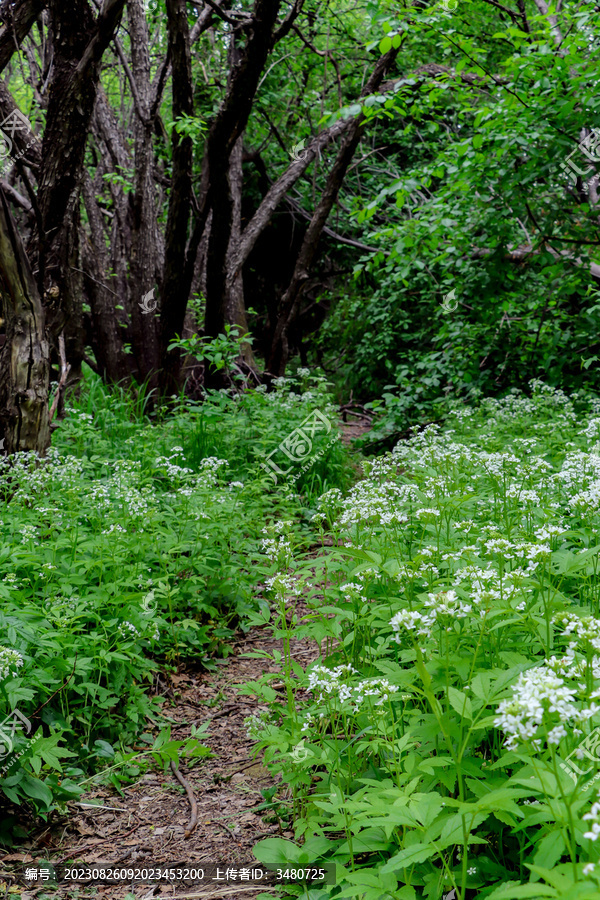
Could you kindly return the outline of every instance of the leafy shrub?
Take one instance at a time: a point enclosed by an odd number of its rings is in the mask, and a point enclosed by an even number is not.
[[[337,886],[317,889],[317,897],[359,897],[363,900],[437,898],[454,889],[458,898],[597,897],[600,890],[600,802],[598,798],[600,698],[600,400],[580,394],[571,397],[535,381],[530,399],[516,390],[502,400],[486,399],[471,408],[456,409],[443,429],[433,425],[397,445],[391,453],[365,464],[365,478],[346,495],[332,489],[319,500],[324,532],[331,531],[335,549],[323,547],[323,560],[303,559],[290,537],[286,554],[270,554],[272,578],[267,581],[278,615],[275,633],[283,637],[285,699],[271,690],[268,678],[246,687],[270,702],[272,716],[258,737],[268,762],[294,794],[295,835],[315,862],[325,860],[337,863]],[[323,650],[321,659],[305,673],[290,653],[290,630],[298,637],[312,637]],[[308,586],[313,608],[302,621],[293,610],[293,597]],[[266,841],[255,848],[260,859],[274,861],[283,849]],[[289,859],[297,859],[301,848],[288,841]],[[329,576],[312,585],[315,566]]]

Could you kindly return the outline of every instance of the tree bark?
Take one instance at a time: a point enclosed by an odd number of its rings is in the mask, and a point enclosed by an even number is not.
[[[283,375],[289,356],[289,331],[298,311],[303,289],[309,277],[311,268],[316,257],[322,232],[336,199],[365,127],[365,118],[361,113],[351,124],[342,142],[322,195],[316,207],[301,246],[290,283],[281,300],[270,353],[267,363],[267,370],[273,374]],[[361,95],[366,96],[376,91],[380,85],[385,75],[397,57],[398,49],[392,49],[379,59],[372,74]]]
[[[206,307],[205,328],[208,335],[214,337],[223,332],[231,302],[227,295],[228,279],[228,254],[231,242],[234,217],[234,203],[231,191],[230,174],[230,158],[236,143],[242,136],[251,112],[259,81],[274,41],[273,33],[282,0],[256,0],[248,39],[243,49],[233,48],[231,57],[233,64],[226,96],[210,128],[207,139],[201,186],[200,207],[188,254],[185,278],[188,293],[193,276],[198,247],[206,222],[208,212],[212,210],[212,217],[207,257],[206,282]]]
[[[110,263],[100,211],[96,201],[94,185],[87,170],[84,174],[82,190],[91,234],[91,239],[84,235],[83,252],[84,286],[91,308],[91,327],[90,341],[96,360],[99,372],[108,382],[117,382],[132,374],[124,351],[122,336],[122,329],[117,318],[115,308],[118,303],[118,297],[113,287],[104,284],[104,280],[110,268]]]
[[[48,0],[21,0],[16,5],[2,4],[5,8],[1,10],[2,16],[2,24],[0,28],[0,72],[5,69],[13,54],[17,50],[44,8],[48,5]]]
[[[162,306],[160,315],[161,337],[161,389],[164,394],[170,394],[178,390],[181,361],[179,350],[168,351],[169,344],[177,334],[181,335],[183,327],[191,282],[185,288],[182,282],[185,265],[192,187],[192,172],[193,150],[191,137],[178,133],[174,126],[172,133],[173,170],[165,242],[165,265],[161,294]],[[169,54],[173,71],[172,88],[174,121],[183,116],[193,117],[193,96],[189,32],[185,0],[167,0],[169,40]]]
[[[161,281],[163,260],[158,258],[157,213],[153,172],[154,158],[153,145],[154,119],[151,115],[152,95],[148,27],[141,0],[128,0],[128,8],[132,62],[132,88],[135,92],[137,114],[134,123],[134,189],[131,206],[131,250],[129,255],[128,304],[131,318],[132,344],[138,378],[156,390],[158,386],[158,372],[160,365],[159,317],[156,312],[145,313],[139,302]]]
[[[44,314],[36,283],[10,211],[4,192],[0,188],[0,291],[6,322],[6,342],[0,352],[0,434],[5,452],[34,451],[44,455],[50,443],[48,403],[49,377],[49,351],[44,332]]]
[[[236,258],[239,251],[241,235],[242,190],[243,186],[242,161],[243,153],[242,136],[236,143],[231,154],[228,180],[230,193],[232,200],[232,218],[230,239],[227,254],[227,259]],[[248,326],[244,298],[244,293],[242,273],[239,268],[236,272],[229,267],[226,274],[226,308],[225,313],[227,322],[238,327],[241,334],[247,334]],[[249,366],[254,363],[250,344],[245,343],[242,347],[242,357]]]
[[[82,311],[82,282],[79,255],[79,195],[89,128],[97,93],[102,55],[113,37],[118,26],[125,0],[105,0],[102,10],[95,21],[87,0],[76,0],[65,6],[63,0],[50,0],[54,42],[53,74],[44,135],[38,197],[42,226],[38,250],[38,283],[41,292],[48,284],[57,284],[59,291],[59,304],[49,317],[49,331],[55,343],[60,332],[65,331],[67,358],[71,365],[74,378],[79,375],[85,344]]]

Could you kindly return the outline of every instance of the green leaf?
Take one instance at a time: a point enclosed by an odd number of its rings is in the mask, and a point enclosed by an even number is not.
[[[46,809],[49,809],[52,803],[52,792],[43,781],[26,774],[21,781],[20,786],[24,794],[32,799],[41,801],[44,805]]]
[[[428,844],[416,843],[402,850],[393,856],[381,869],[382,873],[394,872],[400,869],[404,869],[417,863],[425,861],[437,852],[435,848]]]
[[[554,897],[558,896],[555,889],[546,885],[530,884],[523,885],[516,882],[509,882],[496,889],[492,893],[487,895],[487,900],[521,900],[521,898],[533,898]]]
[[[448,699],[451,705],[461,718],[465,718],[472,722],[473,719],[473,715],[471,702],[468,696],[464,693],[451,686],[449,686],[447,690]]]
[[[536,845],[536,849],[534,861],[537,866],[548,868],[552,868],[559,860],[567,848],[562,832],[557,829],[553,829],[542,838]]]
[[[302,856],[302,850],[295,844],[290,841],[280,838],[267,838],[254,845],[253,852],[257,859],[265,865],[273,867],[288,867],[291,865],[299,863]]]

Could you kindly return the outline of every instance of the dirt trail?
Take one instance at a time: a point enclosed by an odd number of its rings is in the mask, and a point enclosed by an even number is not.
[[[190,802],[169,768],[166,774],[152,769],[131,786],[123,786],[124,797],[109,787],[95,788],[76,803],[69,804],[70,816],[37,834],[27,850],[0,855],[0,890],[6,890],[2,872],[20,866],[76,862],[81,867],[117,864],[119,868],[162,868],[222,865],[238,868],[256,863],[251,848],[262,837],[277,836],[293,839],[293,832],[282,830],[281,824],[268,820],[270,811],[252,812],[264,799],[260,791],[276,783],[252,752],[254,745],[243,723],[245,718],[268,709],[253,697],[239,694],[235,687],[278,669],[267,660],[243,657],[250,650],[282,651],[281,642],[269,638],[269,627],[254,628],[233,644],[234,651],[218,673],[197,674],[185,669],[169,677],[162,710],[172,721],[171,737],[179,741],[190,736],[192,725],[199,726],[209,721],[208,734],[199,740],[213,751],[214,757],[197,761],[189,769],[183,761],[179,769],[193,789],[198,806],[198,825],[188,839],[184,835],[190,815]],[[193,896],[198,898],[240,896],[246,900],[266,889],[228,882],[194,886],[137,884],[133,890],[136,898]],[[56,887],[36,886],[19,892],[23,900],[46,894],[53,897],[94,897],[119,900],[132,891],[132,884],[81,886],[76,890],[62,883]],[[293,656],[304,669],[319,655],[315,642],[294,641]],[[83,804],[99,804],[113,809],[93,809]],[[299,616],[305,612],[300,603],[297,608]]]
[[[208,734],[199,738],[215,755],[179,769],[193,790],[198,807],[198,825],[189,837],[184,836],[191,812],[188,798],[170,768],[166,773],[151,768],[132,785],[122,787],[122,797],[111,787],[99,787],[89,791],[78,803],[68,804],[69,813],[35,834],[32,840],[9,853],[0,851],[0,891],[21,900],[49,897],[121,900],[132,892],[138,900],[238,897],[249,900],[270,889],[234,882],[207,884],[100,884],[71,886],[61,882],[57,887],[41,884],[25,889],[4,873],[30,865],[77,863],[80,868],[116,865],[120,868],[180,868],[258,866],[251,849],[261,837],[294,837],[270,811],[253,811],[264,799],[262,792],[276,783],[253,753],[254,742],[248,737],[243,719],[268,709],[255,698],[237,692],[236,686],[259,679],[263,673],[280,671],[267,660],[244,657],[250,650],[283,651],[281,642],[272,639],[269,625],[253,629],[232,643],[233,655],[221,662],[218,673],[200,673],[187,666],[169,676],[161,675],[162,712],[171,720],[171,739],[182,740],[191,736],[191,728],[209,721]],[[318,646],[307,640],[293,641],[293,658],[305,669],[318,657]],[[342,424],[342,437],[346,444],[368,429],[365,422]],[[308,612],[301,598],[295,606],[299,619]]]

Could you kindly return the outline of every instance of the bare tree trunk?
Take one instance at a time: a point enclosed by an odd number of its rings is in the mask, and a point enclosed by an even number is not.
[[[207,289],[206,321],[205,325],[207,334],[214,337],[223,332],[231,302],[228,296],[228,259],[234,223],[234,201],[230,176],[231,155],[237,142],[241,139],[251,112],[259,80],[274,42],[274,31],[281,0],[256,0],[253,15],[254,25],[243,51],[234,45],[237,36],[233,35],[230,56],[232,65],[227,94],[209,132],[203,176],[208,185],[203,203],[213,211],[208,253],[206,285]]]
[[[158,259],[157,213],[153,172],[154,157],[153,144],[154,119],[151,115],[153,95],[150,79],[150,61],[148,28],[142,0],[127,0],[132,60],[132,74],[136,92],[136,114],[134,124],[134,191],[132,196],[131,213],[132,220],[128,288],[132,336],[131,342],[139,379],[148,381],[148,386],[155,389],[158,385],[158,371],[160,367],[160,339],[159,318],[157,312],[145,312],[140,303],[158,284],[162,275],[162,259]],[[148,301],[146,308],[156,307],[156,302]]]
[[[190,137],[180,133],[174,128],[172,132],[173,160],[173,171],[165,243],[165,263],[161,297],[162,301],[161,318],[161,357],[162,365],[161,386],[163,393],[170,394],[179,388],[181,359],[179,351],[167,351],[169,344],[177,334],[182,333],[191,282],[184,288],[182,281],[185,265],[192,187],[192,142]],[[188,26],[186,0],[166,0],[167,4],[169,39],[169,51],[172,67],[173,119],[193,115],[193,97],[189,30]]]
[[[49,353],[44,331],[44,313],[33,274],[9,209],[4,192],[0,189],[0,293],[5,314],[7,339],[0,353],[0,430],[4,452],[35,451],[44,455],[50,443],[48,403],[49,377]]]
[[[297,314],[303,290],[310,275],[310,271],[316,257],[321,236],[361,137],[364,130],[364,117],[361,113],[351,124],[342,142],[322,195],[316,207],[301,246],[290,283],[281,300],[270,353],[267,363],[267,370],[273,374],[283,374],[289,357],[289,334],[291,326]],[[363,96],[370,94],[377,90],[390,67],[397,57],[398,49],[392,49],[379,59],[373,72],[363,91]]]
[[[83,254],[84,284],[91,309],[92,332],[90,339],[100,374],[108,381],[117,382],[131,374],[124,350],[120,327],[115,308],[119,301],[113,287],[104,284],[104,280],[109,269],[109,257],[101,215],[95,196],[94,185],[88,172],[85,170],[82,190],[92,239],[84,236]]]
[[[61,0],[50,0],[54,42],[53,74],[44,135],[38,197],[42,226],[39,242],[38,265],[40,291],[46,287],[46,279],[60,288],[58,309],[48,322],[49,330],[55,342],[61,330],[65,330],[67,356],[75,378],[79,374],[85,343],[82,312],[82,284],[79,254],[79,196],[88,132],[98,89],[101,59],[118,26],[125,0],[105,0],[101,11],[95,20],[87,0],[73,0],[68,6]]]
[[[227,255],[227,261],[237,258],[241,239],[241,220],[243,177],[242,168],[243,144],[241,136],[235,145],[231,155],[228,180],[232,203],[232,221],[230,238]],[[226,306],[225,313],[227,322],[238,327],[241,334],[247,334],[248,328],[244,296],[243,278],[241,269],[236,270],[228,265],[226,275]],[[241,347],[243,361],[252,366],[254,361],[250,343],[244,343]]]

